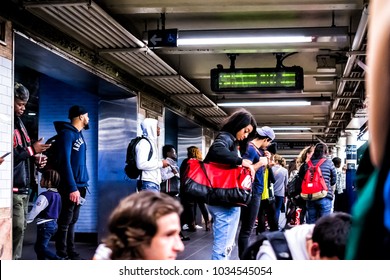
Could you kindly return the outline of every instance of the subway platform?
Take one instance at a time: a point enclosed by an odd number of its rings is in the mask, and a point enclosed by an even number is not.
[[[185,246],[185,250],[178,255],[178,260],[209,260],[211,256],[213,238],[212,231],[205,231],[204,225],[201,226],[203,227],[195,232],[183,231],[184,235],[190,237],[190,240],[183,242]],[[36,260],[36,255],[34,251],[34,246],[36,235],[36,226],[34,222],[33,224],[28,224],[25,234],[24,244],[22,256],[22,260]],[[76,242],[76,250],[84,260],[91,260],[94,254],[97,244],[88,242]],[[237,246],[235,246],[231,256],[231,260],[239,260]],[[254,232],[251,237],[251,242],[256,241],[256,236]],[[49,246],[54,250],[55,246],[53,241],[51,241]]]

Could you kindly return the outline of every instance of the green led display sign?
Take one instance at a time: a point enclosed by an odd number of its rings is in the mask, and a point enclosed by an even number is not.
[[[216,92],[248,91],[274,91],[303,90],[303,69],[297,65],[292,67],[286,67],[278,69],[274,68],[255,68],[233,69],[211,69],[211,89]]]

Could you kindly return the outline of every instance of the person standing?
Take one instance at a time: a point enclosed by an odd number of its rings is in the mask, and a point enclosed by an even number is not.
[[[274,160],[275,164],[272,168],[273,174],[275,178],[274,188],[275,202],[275,217],[277,222],[279,223],[279,220],[280,214],[285,198],[286,189],[288,181],[288,173],[287,169],[282,166],[283,160],[283,159],[280,155],[276,154],[274,157]]]
[[[222,126],[220,132],[216,137],[207,154],[204,160],[205,163],[211,162],[227,164],[233,167],[240,166],[248,167],[251,170],[252,178],[254,177],[255,171],[251,161],[241,158],[239,146],[247,138],[253,138],[256,131],[257,124],[254,118],[248,111],[242,109],[235,112],[229,117],[226,120]],[[213,246],[211,259],[216,260],[225,260],[229,259],[235,243],[235,239],[240,219],[240,206],[209,205],[208,207],[213,219]]]
[[[13,245],[13,259],[17,260],[21,258],[23,245],[24,233],[27,225],[26,220],[28,209],[29,193],[31,185],[34,179],[32,177],[36,173],[31,170],[31,161],[33,161],[38,168],[43,168],[46,163],[45,157],[40,157],[40,153],[46,151],[51,145],[40,142],[44,139],[40,139],[36,142],[32,142],[22,121],[21,118],[26,108],[29,97],[29,92],[26,87],[19,83],[15,83],[14,88],[14,119],[13,152],[13,218],[12,223]]]
[[[256,134],[253,140],[249,142],[246,151],[243,155],[243,158],[252,162],[255,166],[256,173],[252,185],[252,197],[250,203],[245,207],[241,207],[241,213],[240,217],[241,225],[238,240],[238,251],[240,259],[242,258],[244,252],[247,248],[249,244],[249,239],[254,227],[259,210],[261,201],[261,196],[264,186],[264,172],[268,162],[269,162],[271,155],[266,149],[276,137],[273,131],[270,127],[261,127]]]
[[[39,195],[32,209],[29,213],[27,219],[27,223],[30,223],[34,221],[35,217],[38,217],[37,222],[37,237],[34,249],[37,255],[37,260],[57,260],[62,259],[48,248],[49,242],[51,238],[56,232],[58,227],[57,222],[61,209],[61,197],[57,189],[60,181],[60,177],[57,171],[53,170],[47,170],[43,172],[40,183],[41,187],[48,189]]]
[[[161,168],[165,168],[169,166],[167,159],[160,160],[158,154],[157,143],[157,139],[160,134],[160,128],[156,119],[149,118],[145,118],[141,124],[143,136],[148,139],[141,139],[136,147],[136,158],[137,168],[142,171],[140,180],[138,182],[140,191],[151,191],[160,192],[160,185],[162,181],[161,176]],[[152,149],[152,154],[150,159],[148,159],[150,149]]]
[[[314,148],[314,152],[310,159],[314,167],[323,157],[327,159],[324,162],[320,167],[321,172],[327,187],[327,193],[326,197],[315,200],[306,200],[307,216],[307,223],[314,224],[318,218],[330,214],[332,210],[332,201],[334,196],[333,194],[332,187],[336,182],[336,170],[334,165],[332,161],[326,157],[328,149],[327,145],[324,143],[317,143]],[[306,172],[308,168],[308,164],[306,163],[300,167],[299,172],[299,177],[303,180],[305,176]]]
[[[89,120],[88,111],[84,107],[77,105],[70,107],[68,117],[71,122],[53,122],[58,135],[57,139],[58,171],[61,178],[59,190],[62,201],[62,209],[58,221],[58,229],[56,237],[56,250],[59,257],[66,259],[81,259],[79,253],[75,252],[74,235],[74,231],[75,225],[79,217],[80,207],[80,202],[81,198],[85,198],[89,179],[86,163],[86,143],[82,131],[89,129]]]
[[[187,230],[193,232],[197,230],[198,225],[196,225],[197,208],[199,207],[205,223],[205,230],[210,232],[210,225],[209,212],[207,208],[206,204],[198,199],[186,196],[184,191],[181,191],[180,195],[182,204],[184,208],[184,211],[182,217],[182,224],[185,228],[187,224]],[[189,146],[187,149],[187,158],[184,159],[180,167],[180,173],[181,178],[184,178],[185,173],[188,166],[188,161],[193,158],[201,161],[203,160],[201,151],[198,147],[194,146]],[[182,182],[182,186],[184,186],[184,182]]]
[[[173,145],[165,145],[162,150],[164,159],[168,160],[169,166],[161,169],[162,182],[160,186],[161,188],[161,192],[164,192],[173,197],[177,197],[179,193],[180,183],[180,177],[179,168],[177,164],[177,157],[176,150]]]

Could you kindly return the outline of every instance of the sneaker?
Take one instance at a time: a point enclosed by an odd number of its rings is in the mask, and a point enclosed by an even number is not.
[[[189,228],[188,224],[184,224],[182,228],[184,230],[188,230]]]
[[[204,227],[197,225],[195,225],[195,228],[198,229],[202,229]]]

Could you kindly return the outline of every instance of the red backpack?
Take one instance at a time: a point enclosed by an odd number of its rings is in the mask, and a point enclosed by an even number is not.
[[[326,159],[322,158],[314,167],[312,161],[308,161],[308,168],[303,179],[302,184],[301,192],[300,194],[303,199],[308,200],[317,200],[326,196],[328,191],[328,189],[322,174],[320,167]]]

